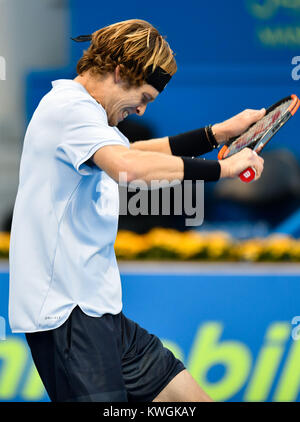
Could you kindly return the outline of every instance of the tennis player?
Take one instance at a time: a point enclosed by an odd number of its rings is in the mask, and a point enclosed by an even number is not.
[[[52,89],[42,98],[27,128],[21,160],[19,185],[13,216],[10,251],[10,275],[9,318],[13,333],[25,333],[37,369],[51,401],[135,402],[166,401],[212,401],[183,366],[159,339],[122,314],[121,284],[114,248],[118,222],[118,184],[122,173],[122,183],[140,179],[149,183],[153,180],[194,180],[215,181],[225,177],[237,177],[241,171],[250,166],[256,168],[256,178],[260,177],[263,167],[263,160],[248,148],[223,161],[192,158],[212,150],[227,139],[242,132],[251,124],[263,116],[265,110],[246,110],[226,121],[178,135],[131,144],[115,126],[130,114],[143,115],[148,104],[158,97],[177,70],[173,53],[166,41],[152,25],[142,20],[129,20],[105,27],[88,36],[77,37],[75,41],[86,41],[91,43],[76,66],[78,75],[74,80],[57,80],[52,82]],[[179,107],[194,107],[191,103]]]

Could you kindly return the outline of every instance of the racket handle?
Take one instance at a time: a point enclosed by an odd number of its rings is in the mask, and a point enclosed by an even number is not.
[[[256,175],[256,172],[254,168],[250,167],[249,167],[241,173],[240,174],[239,176],[240,180],[246,183],[248,183],[254,180]]]

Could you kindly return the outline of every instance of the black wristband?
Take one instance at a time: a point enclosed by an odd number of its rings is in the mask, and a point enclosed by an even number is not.
[[[198,180],[209,181],[215,181],[219,180],[221,171],[221,166],[217,160],[206,160],[195,158],[185,157],[181,157],[184,163],[184,176],[183,180],[190,180],[194,181]]]
[[[206,125],[206,130],[208,138],[209,141],[213,148],[218,148],[219,146],[219,144],[218,144],[214,135],[212,131],[212,126],[211,124],[207,126]]]
[[[181,156],[188,157],[197,156],[209,152],[213,150],[213,146],[209,140],[207,132],[205,128],[201,128],[192,131],[177,135],[169,137],[169,142],[172,155],[177,156]]]

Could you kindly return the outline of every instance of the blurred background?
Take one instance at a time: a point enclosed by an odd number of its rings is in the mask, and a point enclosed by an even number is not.
[[[274,138],[263,153],[266,167],[260,180],[247,186],[238,180],[225,180],[215,183],[206,183],[204,189],[204,222],[191,233],[185,222],[186,215],[120,215],[119,232],[116,244],[124,290],[125,309],[128,315],[160,336],[173,351],[184,360],[190,371],[215,400],[242,401],[299,401],[300,371],[300,344],[297,340],[297,322],[291,323],[293,317],[300,313],[299,295],[300,227],[300,171],[299,112]],[[102,27],[121,20],[136,18],[148,20],[165,36],[176,56],[178,71],[166,89],[147,110],[143,118],[130,117],[118,127],[132,141],[172,135],[225,120],[245,109],[267,107],[290,94],[300,95],[300,0],[217,0],[210,2],[189,1],[139,2],[135,0],[126,3],[116,0],[113,5],[93,0],[87,3],[77,0],[0,0],[0,232],[0,254],[3,258],[0,276],[0,313],[5,329],[0,336],[0,401],[48,401],[47,396],[33,367],[23,335],[11,335],[7,320],[8,271],[7,265],[9,234],[13,207],[18,185],[18,172],[24,134],[32,115],[40,100],[51,88],[51,80],[76,77],[76,64],[87,44],[73,43],[69,37],[88,34]],[[214,151],[205,156],[214,160],[218,154]]]
[[[222,121],[247,108],[267,107],[290,93],[299,93],[300,62],[299,49],[300,38],[299,31],[300,12],[298,1],[266,1],[250,0],[221,2],[217,1],[209,6],[191,0],[186,7],[167,1],[163,9],[139,4],[134,1],[129,4],[116,3],[117,13],[111,8],[92,2],[87,7],[75,0],[27,0],[1,0],[0,54],[6,61],[6,80],[1,82],[0,127],[1,150],[0,217],[0,229],[8,230],[18,182],[18,166],[26,127],[42,96],[51,89],[51,81],[60,78],[75,78],[75,64],[88,44],[78,44],[71,41],[69,37],[92,32],[112,22],[137,17],[151,21],[167,39],[176,55],[178,71],[166,90],[155,103],[150,106],[142,119],[131,117],[121,124],[120,128],[132,141],[175,134],[211,123]],[[256,235],[263,236],[280,228],[300,208],[300,172],[299,168],[300,146],[298,139],[300,117],[296,116],[274,139],[263,154],[266,162],[263,177],[254,185],[245,186],[237,180],[229,180],[205,185],[205,220],[199,230],[225,229],[240,238]],[[120,219],[120,227],[144,232],[157,225],[170,226],[184,231],[184,218],[176,216],[161,216],[138,216],[133,219],[124,215]],[[298,224],[288,228],[293,234],[299,234]],[[206,158],[215,158],[217,153],[212,151]]]

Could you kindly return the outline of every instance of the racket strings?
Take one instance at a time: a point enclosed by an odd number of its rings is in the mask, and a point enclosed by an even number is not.
[[[246,147],[253,148],[262,137],[281,117],[285,113],[292,102],[292,99],[291,99],[279,105],[267,114],[260,120],[251,127],[245,133],[240,136],[230,145],[229,145],[228,149],[224,155],[224,158],[234,154]]]

